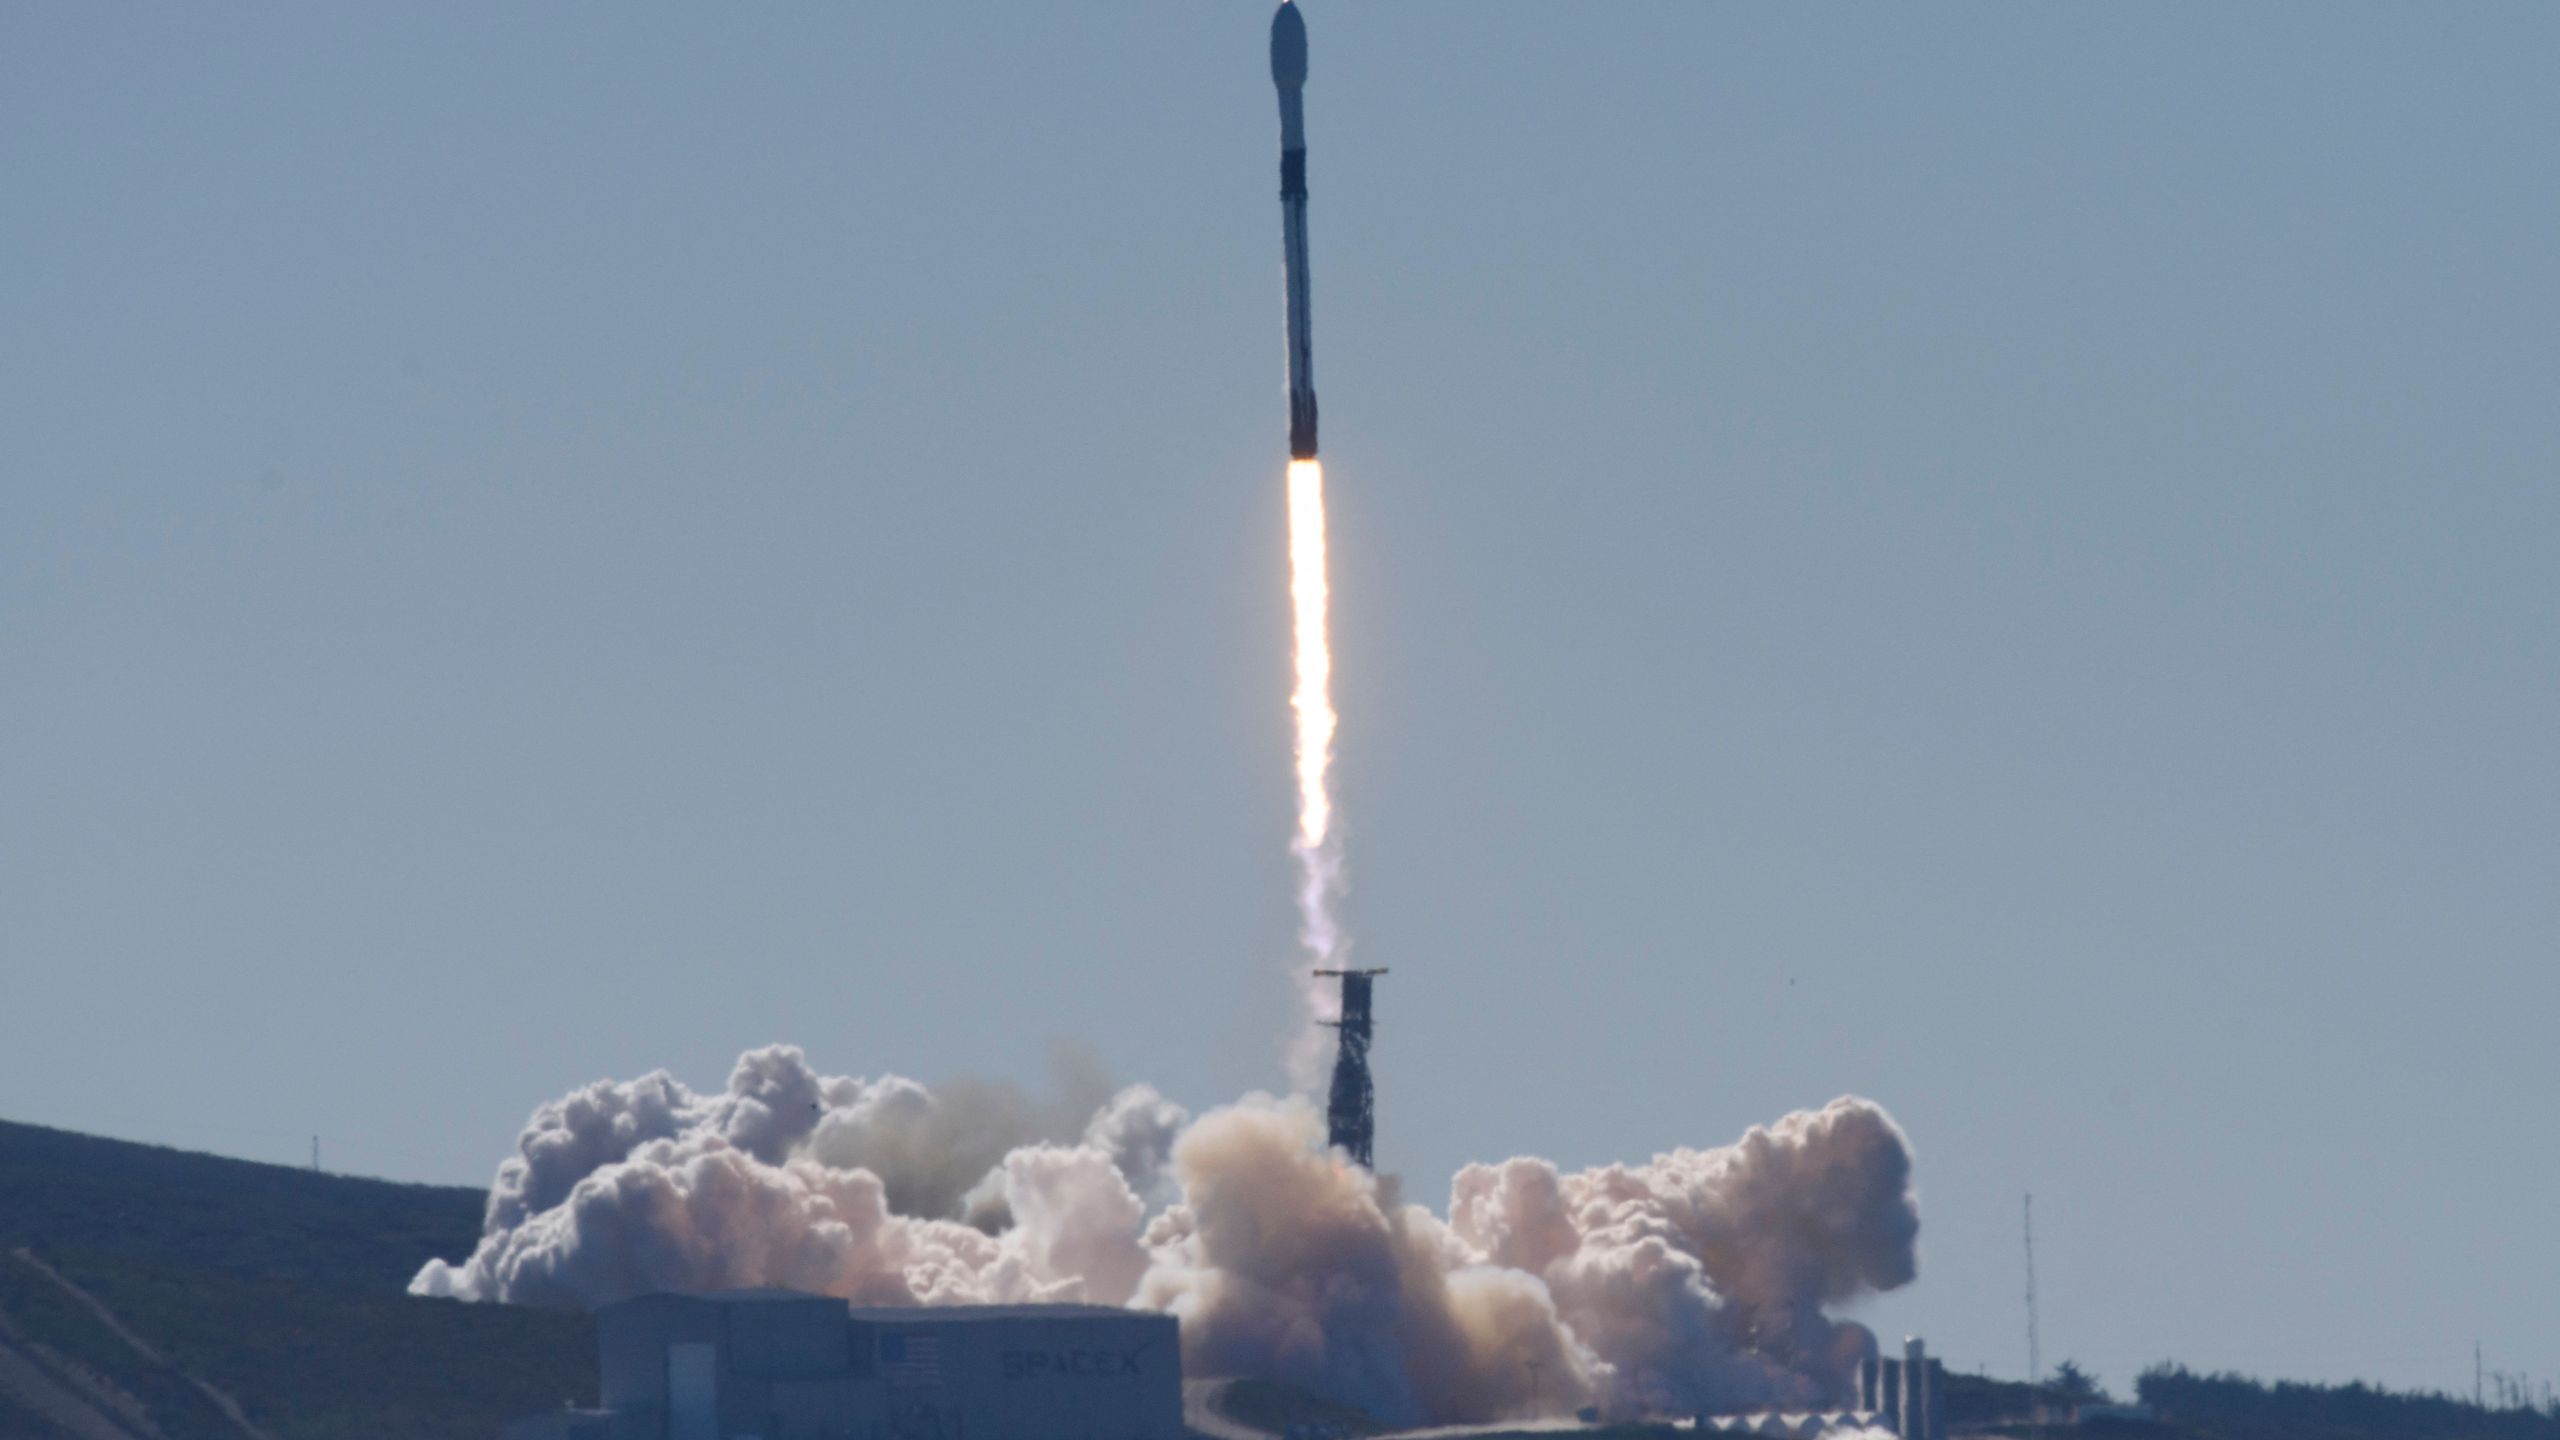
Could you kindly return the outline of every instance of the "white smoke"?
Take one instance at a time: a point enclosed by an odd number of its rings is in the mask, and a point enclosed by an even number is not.
[[[723,1094],[700,1096],[661,1071],[628,1083],[600,1081],[537,1109],[493,1183],[479,1246],[460,1264],[432,1260],[412,1282],[412,1292],[480,1300],[593,1305],[647,1291],[772,1284],[890,1303],[958,1303],[1054,1299],[1120,1303],[1144,1266],[1093,1237],[1117,1228],[1131,1253],[1145,1210],[1135,1185],[1156,1186],[1184,1113],[1146,1086],[1111,1094],[1082,1064],[1058,1062],[1060,1099],[1037,1101],[1015,1087],[975,1080],[932,1090],[896,1075],[869,1081],[816,1074],[797,1047],[773,1046],[742,1055]],[[1084,1117],[1066,1118],[1088,1094],[1106,1095],[1099,1117],[1117,1117],[1105,1147],[1081,1141]]]
[[[1143,1085],[1111,1093],[1087,1072],[1068,1076],[1052,1102],[979,1081],[930,1090],[909,1080],[819,1076],[797,1048],[776,1046],[742,1056],[724,1093],[701,1096],[664,1074],[590,1085],[538,1110],[493,1184],[481,1242],[463,1261],[428,1263],[411,1290],[464,1299],[593,1306],[645,1292],[779,1285],[884,1305],[1070,1300],[1164,1310],[1181,1318],[1186,1370],[1197,1376],[1266,1376],[1358,1405],[1391,1422],[1468,1422],[1560,1414],[1590,1403],[1623,1415],[1837,1404],[1874,1339],[1824,1308],[1911,1280],[1917,1229],[1907,1141],[1880,1107],[1849,1097],[1750,1131],[1736,1144],[1568,1174],[1537,1158],[1468,1166],[1455,1177],[1445,1220],[1326,1147],[1321,1116],[1304,1100],[1253,1096],[1197,1119]],[[1089,1119],[1062,1113],[1096,1095]]]

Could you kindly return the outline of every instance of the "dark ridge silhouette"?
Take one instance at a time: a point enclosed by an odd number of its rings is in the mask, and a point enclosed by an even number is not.
[[[2459,1440],[2560,1440],[2560,1408],[2550,1404],[2489,1407],[2440,1393],[2392,1391],[2358,1382],[2330,1385],[2285,1381],[2267,1382],[2229,1372],[2199,1373],[2165,1362],[2143,1372],[2136,1385],[2138,1397],[2164,1420],[2188,1432],[2221,1440]]]
[[[332,1288],[401,1292],[428,1258],[468,1252],[479,1235],[484,1193],[470,1188],[401,1184],[199,1154],[0,1120],[0,1251],[23,1244],[42,1252],[81,1251],[148,1259],[247,1276],[283,1277]]]

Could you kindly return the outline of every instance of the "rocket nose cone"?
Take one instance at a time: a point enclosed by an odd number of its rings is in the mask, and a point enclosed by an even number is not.
[[[1284,90],[1300,88],[1307,78],[1308,54],[1305,25],[1294,0],[1283,0],[1274,16],[1271,33],[1271,62],[1275,85]]]

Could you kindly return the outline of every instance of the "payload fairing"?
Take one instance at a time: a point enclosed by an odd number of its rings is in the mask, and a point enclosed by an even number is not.
[[[1293,0],[1283,0],[1275,15],[1271,33],[1271,61],[1281,117],[1281,197],[1283,210],[1290,452],[1294,460],[1311,460],[1317,457],[1317,405],[1313,385],[1306,206],[1308,201],[1302,92],[1309,68],[1306,28]]]

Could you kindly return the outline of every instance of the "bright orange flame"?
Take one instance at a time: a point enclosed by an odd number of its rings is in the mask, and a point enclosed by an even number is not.
[[[1323,474],[1317,460],[1292,461],[1287,482],[1296,685],[1291,701],[1296,720],[1296,771],[1299,795],[1299,825],[1293,848],[1301,863],[1300,901],[1304,942],[1319,961],[1334,959],[1339,947],[1331,910],[1338,863],[1329,843],[1332,825],[1329,772],[1337,720],[1330,693],[1329,596]]]

